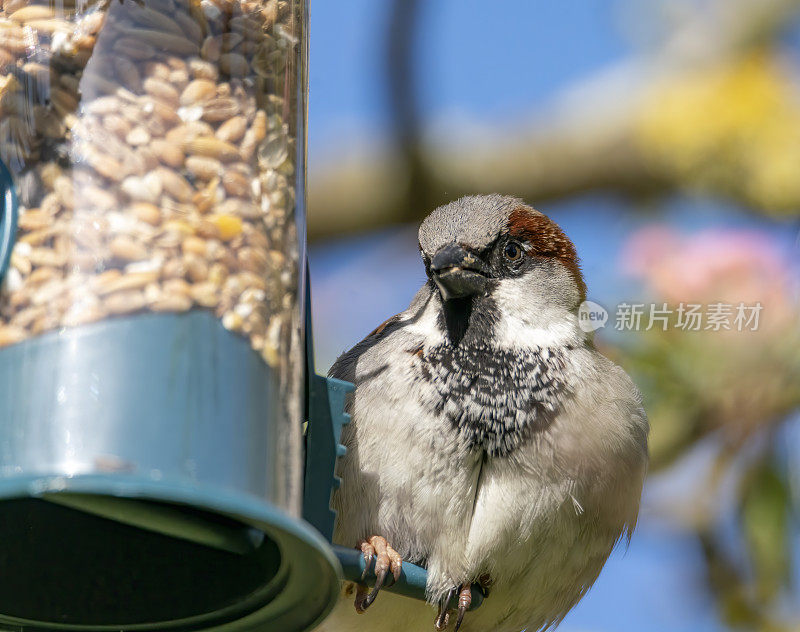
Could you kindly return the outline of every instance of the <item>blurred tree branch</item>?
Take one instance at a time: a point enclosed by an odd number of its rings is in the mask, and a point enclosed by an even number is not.
[[[650,168],[642,154],[631,140],[629,130],[611,130],[607,133],[588,137],[559,129],[560,130],[528,133],[525,142],[511,141],[471,150],[435,150],[425,155],[419,143],[403,152],[368,158],[346,165],[341,165],[315,177],[311,185],[309,233],[311,239],[371,230],[387,225],[420,220],[436,206],[465,194],[499,192],[517,195],[539,205],[552,200],[592,191],[604,190],[629,195],[644,195],[667,191],[670,183],[664,175]]]
[[[430,192],[435,188],[430,179],[420,143],[421,117],[418,101],[418,86],[414,55],[417,27],[421,14],[420,0],[392,0],[390,15],[387,27],[385,64],[388,84],[388,103],[389,115],[394,122],[393,129],[394,143],[406,167],[407,175],[403,192],[404,206],[412,208],[427,208],[430,203]]]
[[[794,166],[800,162],[800,97],[795,90],[794,77],[774,43],[788,17],[797,10],[799,0],[714,0],[711,13],[700,10],[676,26],[657,54],[634,61],[611,81],[596,80],[528,128],[514,130],[512,135],[494,134],[491,141],[463,146],[430,144],[422,136],[413,58],[415,35],[422,8],[418,0],[393,0],[386,38],[387,83],[394,142],[388,149],[337,164],[313,177],[309,197],[309,235],[312,239],[373,229],[390,224],[417,221],[437,205],[464,194],[497,191],[518,195],[535,205],[589,192],[604,191],[628,197],[652,196],[687,189],[699,190],[773,213],[794,213],[800,206],[800,183]]]

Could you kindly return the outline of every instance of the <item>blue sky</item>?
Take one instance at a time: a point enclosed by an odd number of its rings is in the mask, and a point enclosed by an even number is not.
[[[557,91],[603,66],[626,57],[632,46],[619,34],[617,3],[607,0],[585,0],[563,3],[550,0],[503,0],[497,3],[474,0],[428,0],[422,11],[415,61],[420,71],[421,105],[429,122],[452,116],[486,122],[503,121],[529,115],[532,106],[543,105]],[[310,70],[309,143],[311,164],[346,150],[353,138],[359,142],[382,137],[387,132],[383,47],[389,4],[384,0],[356,0],[332,1],[312,0],[310,24]]]
[[[414,59],[420,73],[421,99],[426,124],[433,127],[443,120],[510,127],[544,106],[562,89],[636,52],[625,32],[631,32],[630,17],[624,30],[621,17],[636,1],[584,0],[575,3],[546,0],[429,0],[425,5]],[[388,135],[382,43],[389,4],[384,0],[312,0],[310,37],[309,177],[362,144],[379,143]],[[722,630],[705,587],[696,543],[691,536],[658,517],[647,491],[638,529],[628,549],[618,548],[594,588],[558,629],[570,632],[714,632]],[[406,226],[315,245],[310,248],[317,370],[324,371],[337,356],[389,316],[405,308],[424,277],[416,246],[415,226]],[[575,241],[583,260],[591,298],[607,305],[631,294],[631,283],[614,272],[621,242],[643,220],[639,211],[612,198],[592,196],[552,205],[547,210]],[[708,226],[758,226],[776,236],[787,249],[797,248],[795,228],[755,220],[741,211],[700,199],[678,198],[653,210],[689,231]],[[681,475],[650,484],[679,488]]]

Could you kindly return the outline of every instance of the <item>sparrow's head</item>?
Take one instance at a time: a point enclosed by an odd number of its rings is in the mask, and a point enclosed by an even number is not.
[[[464,197],[434,210],[423,222],[419,231],[419,245],[429,278],[437,287],[446,311],[452,311],[452,306],[467,304],[470,312],[491,309],[497,314],[492,320],[521,324],[530,327],[548,327],[549,321],[562,319],[564,314],[574,312],[585,297],[586,288],[580,269],[575,247],[556,223],[516,198],[497,195]]]

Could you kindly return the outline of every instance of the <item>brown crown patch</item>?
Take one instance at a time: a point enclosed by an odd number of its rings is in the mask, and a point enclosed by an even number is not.
[[[581,272],[579,259],[574,245],[559,226],[545,215],[533,212],[525,208],[519,208],[510,213],[508,225],[508,231],[511,236],[529,245],[528,256],[558,259],[572,275],[578,287],[581,301],[585,300],[586,292],[586,285]]]

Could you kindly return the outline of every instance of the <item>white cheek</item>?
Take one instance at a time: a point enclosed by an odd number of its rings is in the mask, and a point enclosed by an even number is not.
[[[534,274],[526,277],[501,280],[492,295],[500,311],[500,319],[497,325],[497,345],[502,348],[511,348],[523,346],[556,346],[581,343],[585,337],[578,325],[577,316],[552,297],[548,298],[547,293],[541,290],[546,287],[546,283],[537,283]]]
[[[525,320],[504,314],[498,326],[498,338],[497,343],[500,348],[537,347],[554,347],[578,344],[586,337],[577,326],[577,318],[569,313],[557,320],[553,319],[546,324],[537,325]]]

